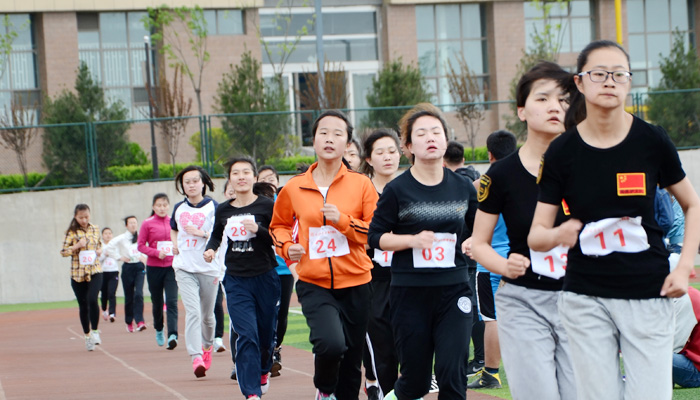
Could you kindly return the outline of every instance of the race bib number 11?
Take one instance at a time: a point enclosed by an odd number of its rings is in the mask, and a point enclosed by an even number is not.
[[[413,263],[415,268],[448,268],[455,267],[454,259],[455,257],[455,249],[457,238],[455,233],[434,233],[434,238],[431,249],[413,249]]]
[[[579,236],[581,250],[583,254],[591,256],[602,256],[607,255],[613,252],[634,253],[645,251],[650,247],[646,232],[641,224],[642,216],[632,218],[628,217],[618,218],[609,218],[589,223],[585,225]]]

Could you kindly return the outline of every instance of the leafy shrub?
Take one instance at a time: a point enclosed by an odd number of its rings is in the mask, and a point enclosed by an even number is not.
[[[22,174],[9,174],[7,175],[0,175],[0,189],[15,189],[24,187],[24,178]],[[27,177],[28,179],[29,187],[33,187],[47,175],[45,173],[29,172]]]
[[[272,166],[276,168],[280,172],[284,172],[297,171],[297,164],[305,164],[312,165],[316,160],[315,156],[307,156],[297,155],[299,156],[294,156],[282,158],[275,158],[269,159],[267,164]]]

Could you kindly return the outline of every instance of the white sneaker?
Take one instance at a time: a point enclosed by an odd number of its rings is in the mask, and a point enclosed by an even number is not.
[[[85,344],[87,351],[92,351],[95,349],[95,345],[92,340],[92,338],[89,334],[88,336],[85,336]]]
[[[109,319],[109,315],[108,310],[107,312],[106,310],[102,312],[102,314],[104,321],[107,321]]]
[[[224,346],[222,338],[217,338],[219,337],[215,338],[213,343],[214,351],[215,352],[222,352],[226,351],[226,347]]]
[[[98,330],[93,330],[91,333],[92,343],[93,341],[94,345],[99,345],[101,344],[101,340],[100,335]]]

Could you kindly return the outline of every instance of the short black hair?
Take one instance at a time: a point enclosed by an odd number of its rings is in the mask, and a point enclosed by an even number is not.
[[[464,160],[464,146],[460,143],[454,140],[450,140],[447,144],[446,150],[443,158],[446,164],[448,165],[463,164]]]
[[[517,147],[517,140],[514,134],[506,130],[497,130],[489,135],[486,142],[488,150],[496,160],[500,160],[516,151]]]

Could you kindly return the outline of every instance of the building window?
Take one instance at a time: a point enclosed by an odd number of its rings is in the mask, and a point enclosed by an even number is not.
[[[534,48],[533,35],[542,34],[548,24],[553,39],[558,46],[560,53],[579,52],[592,40],[593,24],[591,5],[590,0],[573,0],[568,2],[544,3],[549,10],[549,14],[546,20],[542,2],[535,3],[528,1],[524,3],[524,10],[526,34],[526,48]]]
[[[673,34],[675,30],[681,31],[686,41],[686,46],[695,47],[692,1],[686,0],[627,0],[627,10],[629,43],[628,48],[630,54],[631,68],[634,74],[632,82],[633,86],[639,89],[658,86],[661,80],[662,75],[659,65],[662,56],[667,58],[670,53],[674,39]]]
[[[203,14],[207,24],[208,35],[243,35],[244,33],[243,11],[238,9],[221,9],[217,10],[203,10]]]
[[[359,8],[349,7],[347,8],[327,8],[323,10],[323,34],[324,56],[327,61],[336,62],[372,61],[378,60],[376,9],[364,7]],[[300,37],[300,41],[289,57],[287,63],[316,63],[316,36],[313,10],[303,8],[294,10],[290,15],[281,17],[275,14],[273,10],[260,10],[260,33],[268,47],[270,55],[262,48],[263,64],[279,63],[283,55],[277,50],[286,42],[293,41],[302,30],[307,30]]]
[[[86,63],[94,80],[100,83],[104,90],[107,101],[111,103],[121,100],[130,112],[131,118],[142,118],[148,116],[148,98],[145,88],[145,74],[144,70],[146,56],[144,46],[144,37],[149,36],[149,32],[145,29],[142,20],[146,12],[117,12],[113,13],[78,13],[78,44],[80,61]]]
[[[12,47],[8,55],[0,54],[0,113],[4,114],[11,109],[12,100],[17,104],[22,103],[25,107],[32,108],[39,105],[39,94],[36,61],[36,51],[33,20],[31,14],[0,14],[0,34],[7,35],[13,32],[17,35],[12,40]]]
[[[487,60],[486,30],[484,8],[481,4],[452,4],[448,5],[423,5],[417,6],[415,11],[419,65],[423,75],[432,89],[434,96],[433,101],[438,104],[450,104],[454,102],[450,94],[447,76],[450,64],[457,69],[459,56],[463,56],[472,72],[477,75],[482,82],[482,87],[486,88],[488,67]]]

